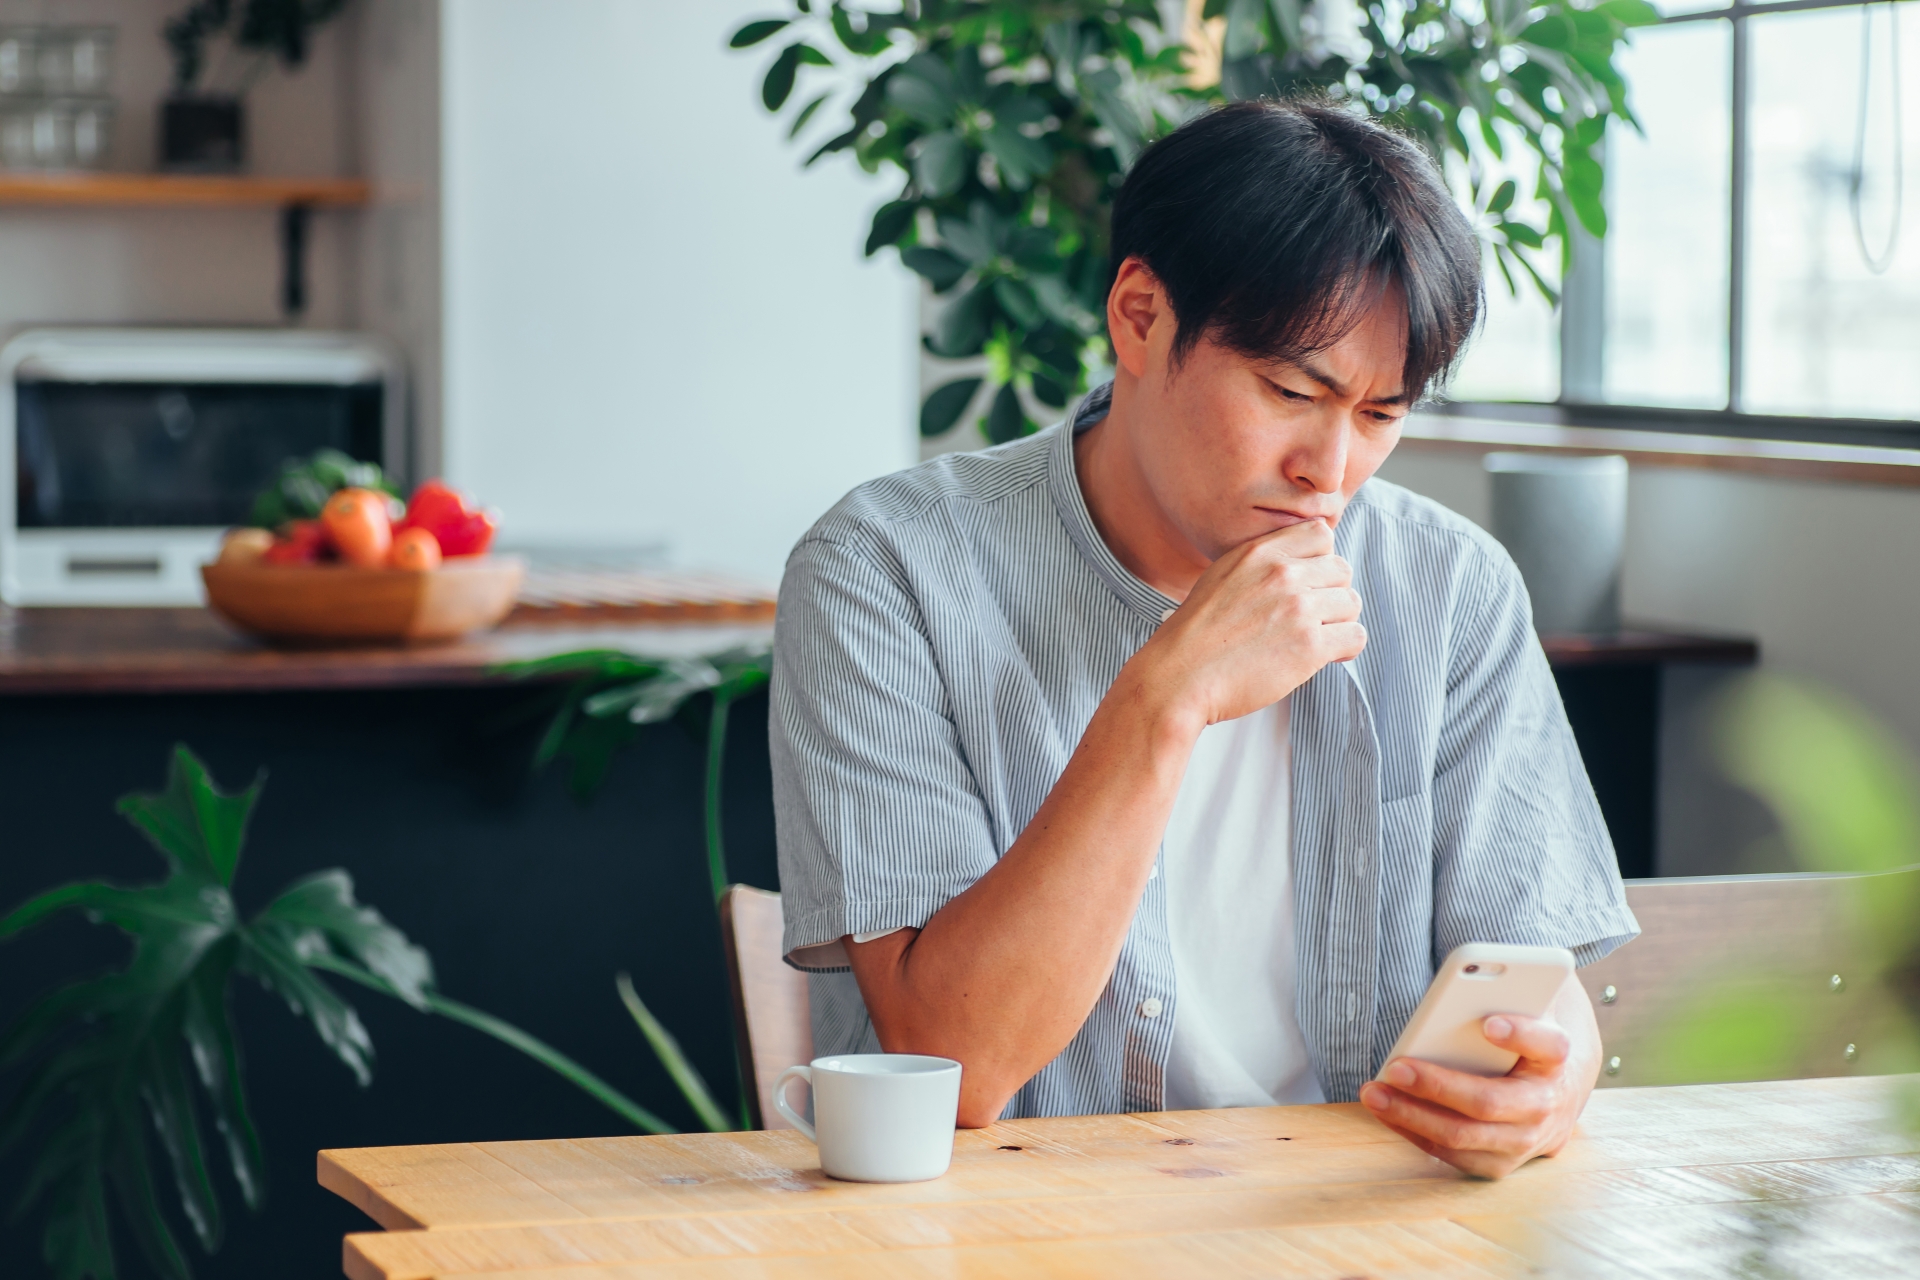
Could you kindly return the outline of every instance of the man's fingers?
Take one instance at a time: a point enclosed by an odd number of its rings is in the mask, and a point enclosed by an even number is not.
[[[1489,1042],[1519,1054],[1522,1060],[1517,1069],[1523,1071],[1530,1063],[1555,1070],[1566,1061],[1571,1052],[1571,1040],[1564,1030],[1552,1022],[1515,1015],[1497,1015],[1484,1020],[1483,1033]]]
[[[1423,1137],[1449,1152],[1476,1151],[1513,1154],[1530,1147],[1529,1134],[1521,1127],[1473,1120],[1451,1110],[1379,1083],[1370,1083],[1361,1089],[1361,1101],[1392,1127]]]
[[[1348,661],[1358,656],[1366,648],[1367,634],[1365,627],[1357,621],[1324,624],[1320,629],[1318,640],[1326,662]]]
[[[1357,592],[1346,586],[1330,586],[1311,591],[1304,597],[1304,603],[1310,615],[1323,623],[1351,622],[1359,617],[1362,611],[1362,600]]]
[[[1299,557],[1312,557],[1328,555],[1333,551],[1335,543],[1333,531],[1324,520],[1316,519],[1284,528],[1266,536],[1266,541],[1285,550],[1288,555]]]
[[[1504,1124],[1533,1125],[1543,1122],[1552,1112],[1557,1099],[1555,1092],[1546,1083],[1522,1077],[1485,1078],[1419,1060],[1401,1058],[1389,1064],[1381,1077],[1402,1093],[1429,1101],[1474,1120]]]

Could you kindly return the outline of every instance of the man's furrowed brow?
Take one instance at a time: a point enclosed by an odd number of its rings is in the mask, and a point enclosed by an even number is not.
[[[1345,385],[1327,371],[1308,360],[1284,362],[1340,397],[1345,398],[1349,393]],[[1403,390],[1390,396],[1369,397],[1367,403],[1400,406],[1410,404],[1410,399]]]

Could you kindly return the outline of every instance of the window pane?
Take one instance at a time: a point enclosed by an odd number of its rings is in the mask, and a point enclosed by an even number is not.
[[[1491,246],[1482,244],[1487,307],[1482,324],[1447,392],[1455,400],[1485,400],[1554,401],[1559,395],[1559,324],[1557,315],[1530,278],[1516,268],[1513,290],[1501,273]],[[1518,131],[1503,123],[1495,124],[1505,143],[1504,161],[1486,155],[1485,190],[1510,177],[1523,193],[1532,190],[1534,175],[1525,158],[1530,155]],[[1533,254],[1531,259],[1550,283],[1558,288],[1559,254],[1556,249]],[[1515,206],[1515,216],[1538,227],[1546,226],[1546,203],[1521,200]],[[1468,181],[1457,157],[1450,157],[1448,177],[1465,204]],[[1477,131],[1470,115],[1463,128]]]
[[[1751,18],[1753,63],[1744,407],[1755,412],[1920,419],[1920,197],[1920,92],[1908,91],[1904,105],[1906,200],[1896,253],[1884,274],[1874,274],[1866,264],[1850,206],[1861,78],[1862,10],[1854,8]],[[1873,14],[1873,55],[1862,196],[1865,247],[1878,255],[1888,243],[1895,197],[1888,5],[1877,5]],[[1900,56],[1909,71],[1920,67],[1920,13],[1902,23]]]
[[[1616,122],[1608,141],[1609,233],[1604,242],[1606,288],[1605,392],[1614,403],[1723,409],[1727,396],[1727,312],[1729,232],[1731,24],[1712,20],[1636,31],[1620,63],[1646,136]]]

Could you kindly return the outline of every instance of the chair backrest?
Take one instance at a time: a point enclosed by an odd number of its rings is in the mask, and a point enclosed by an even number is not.
[[[1578,973],[1595,1007],[1603,1044],[1603,1086],[1718,1082],[1863,1074],[1888,1069],[1885,1056],[1897,1043],[1892,1024],[1900,1012],[1873,977],[1858,921],[1858,907],[1865,895],[1920,892],[1920,867],[1873,875],[1791,875],[1629,880],[1626,894],[1643,930],[1640,937]],[[1688,1030],[1703,1026],[1722,1028],[1717,1050],[1703,1058],[1688,1045]],[[1737,1027],[1749,1028],[1745,1038],[1730,1033]]]
[[[783,925],[780,894],[737,884],[726,889],[719,908],[728,965],[741,1074],[748,1083],[750,1119],[761,1129],[791,1128],[772,1105],[771,1087],[778,1074],[788,1066],[807,1063],[813,1059],[807,975],[784,964],[782,946]]]

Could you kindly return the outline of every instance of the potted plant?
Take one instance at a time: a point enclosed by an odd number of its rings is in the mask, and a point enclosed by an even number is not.
[[[740,50],[777,38],[784,44],[764,75],[761,98],[769,112],[794,106],[790,137],[819,129],[805,164],[844,151],[868,171],[898,174],[900,192],[874,214],[866,254],[890,247],[947,302],[923,342],[936,358],[985,364],[984,373],[950,380],[928,394],[919,417],[922,435],[941,435],[981,402],[986,436],[997,443],[1034,430],[1027,404],[1060,410],[1108,360],[1104,327],[1108,215],[1120,179],[1142,147],[1214,102],[1312,92],[1348,102],[1415,135],[1451,176],[1509,289],[1525,278],[1557,302],[1546,254],[1557,240],[1563,263],[1575,221],[1597,236],[1605,233],[1600,142],[1613,116],[1637,128],[1615,60],[1631,28],[1660,20],[1645,0],[1419,0],[1390,10],[1329,0],[1189,0],[1184,29],[1172,30],[1158,0],[905,0],[896,12],[876,13],[835,0],[794,0],[789,14],[745,23],[730,40]]]
[[[314,31],[341,13],[347,0],[196,0],[164,25],[163,36],[175,60],[173,91],[161,106],[161,168],[185,172],[236,172],[245,165],[245,134],[242,98],[276,57],[289,69],[304,64]],[[211,68],[207,54],[210,41],[223,34],[229,38],[224,56]]]

